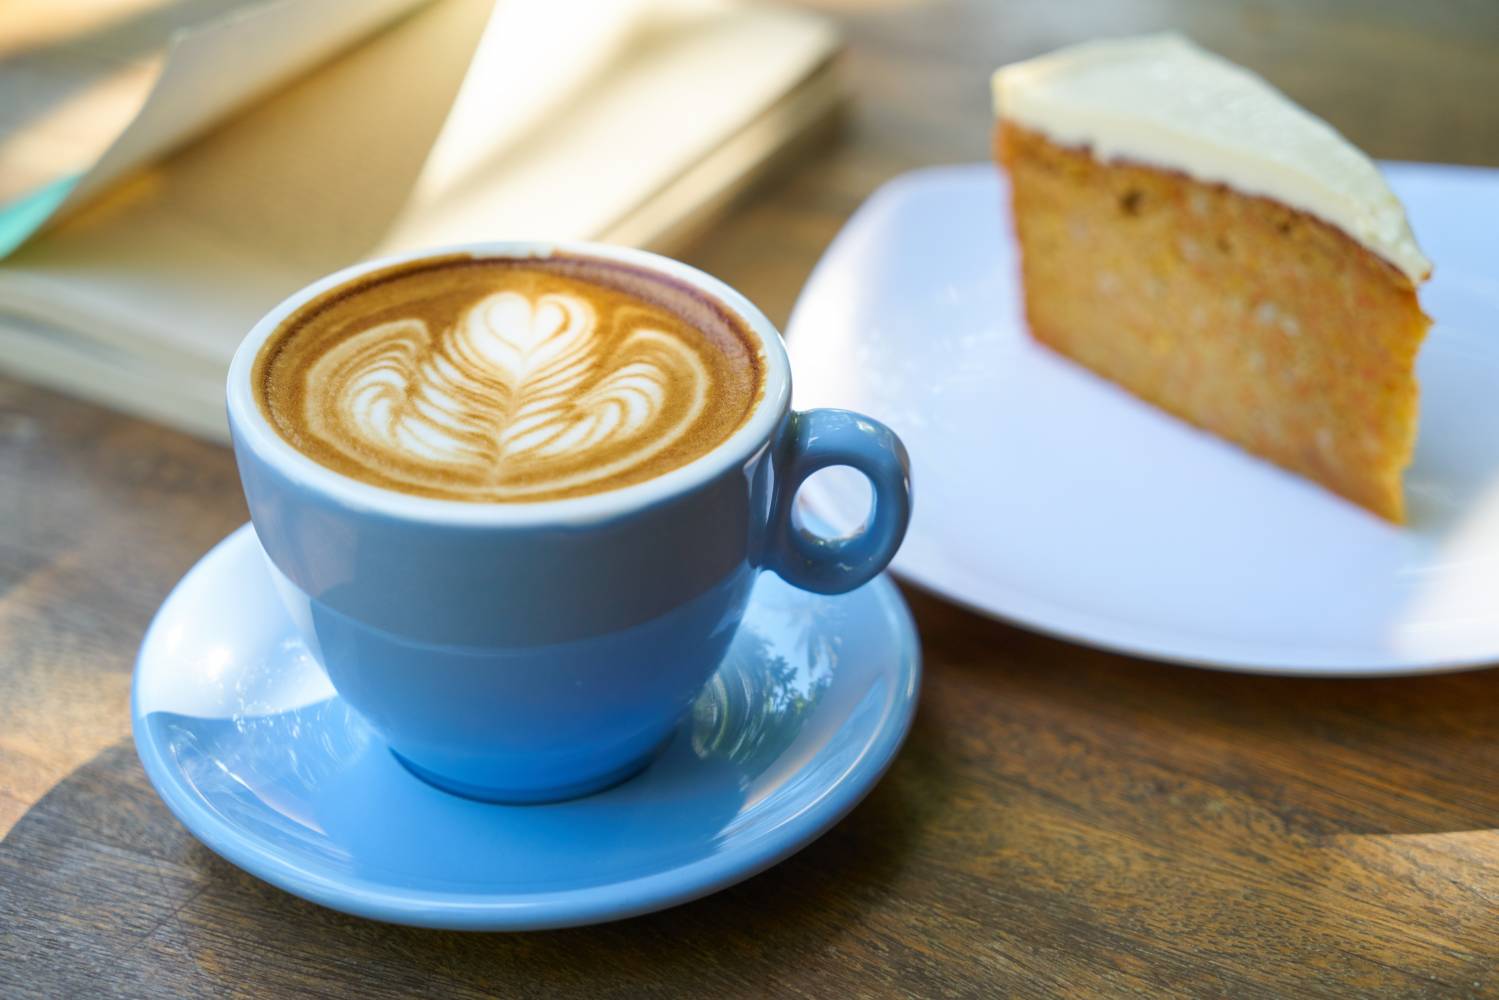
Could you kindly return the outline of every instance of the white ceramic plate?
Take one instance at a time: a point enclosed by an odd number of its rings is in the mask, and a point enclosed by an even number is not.
[[[1411,525],[1396,528],[1312,485],[1181,423],[1029,340],[1022,323],[1016,259],[1002,177],[983,164],[923,170],[891,181],[864,205],[835,240],[798,301],[788,332],[796,375],[796,406],[848,406],[885,420],[906,440],[913,458],[916,515],[893,569],[908,580],[972,608],[1058,636],[1141,656],[1246,671],[1332,675],[1396,674],[1467,668],[1499,662],[1499,170],[1393,163],[1384,167],[1437,271],[1422,300],[1436,322],[1418,363],[1423,396],[1420,440],[1407,480]],[[851,527],[867,508],[867,489],[856,475],[835,469],[810,480],[803,496],[822,516]]]

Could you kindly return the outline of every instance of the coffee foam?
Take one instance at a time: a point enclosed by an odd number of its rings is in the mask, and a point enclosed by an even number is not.
[[[440,258],[374,272],[309,303],[286,320],[261,349],[252,374],[261,411],[287,441],[314,459],[346,475],[405,493],[478,502],[536,501],[595,493],[651,478],[696,458],[724,440],[748,418],[763,391],[763,357],[753,336],[738,317],[694,288],[660,275],[601,259],[557,256],[521,259]]]

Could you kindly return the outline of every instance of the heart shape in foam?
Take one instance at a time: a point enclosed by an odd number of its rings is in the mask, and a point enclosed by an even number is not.
[[[706,405],[711,377],[700,355],[687,343],[618,308],[602,323],[593,305],[580,297],[551,292],[531,298],[513,290],[488,295],[468,310],[458,323],[434,335],[423,320],[407,319],[385,322],[353,334],[325,353],[309,372],[306,411],[313,434],[352,456],[378,459],[394,480],[412,486],[439,482],[446,492],[467,485],[483,495],[523,498],[528,494],[579,487],[644,463],[688,434]]]

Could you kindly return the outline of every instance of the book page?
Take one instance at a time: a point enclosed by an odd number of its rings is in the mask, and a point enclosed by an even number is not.
[[[7,203],[58,181],[81,174],[100,157],[137,114],[160,73],[170,39],[178,33],[263,0],[96,0],[85,3],[59,3],[55,0],[4,0],[0,24],[0,193],[0,203]]]
[[[84,29],[52,29],[64,39],[45,45],[47,19],[4,43],[16,53],[0,61],[7,133],[0,136],[1,163],[13,153],[23,158],[14,173],[7,168],[0,192],[11,192],[25,182],[41,183],[0,210],[0,256],[6,255],[54,219],[65,217],[112,184],[202,132],[206,128],[426,0],[275,0],[253,4],[243,0],[199,0],[169,6],[115,3],[116,16]],[[148,79],[154,80],[138,109],[120,130],[119,121]],[[165,32],[173,33],[164,56],[151,45]],[[90,162],[90,152],[114,129],[118,135]],[[79,91],[82,103],[67,109],[70,87]],[[70,173],[68,160],[81,158]]]
[[[822,21],[795,11],[759,8],[713,0],[671,0],[653,4],[649,20],[636,21],[626,49],[619,49],[619,36],[597,31],[567,44],[592,66],[585,88],[559,88],[545,115],[532,117],[529,128],[506,131],[500,144],[468,117],[455,118],[445,130],[433,158],[451,145],[471,146],[469,170],[441,172],[442,183],[423,183],[380,243],[377,253],[496,238],[598,239],[772,106],[829,58],[837,45],[837,34]],[[473,72],[503,61],[504,47],[479,48]]]

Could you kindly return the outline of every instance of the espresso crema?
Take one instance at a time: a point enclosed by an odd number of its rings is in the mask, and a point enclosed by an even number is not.
[[[757,340],[740,318],[705,293],[658,273],[599,258],[560,256],[491,259],[456,256],[423,260],[364,275],[301,306],[266,340],[253,366],[254,393],[262,413],[284,439],[313,460],[353,478],[406,494],[474,502],[530,502],[582,496],[638,483],[689,463],[723,442],[748,419],[763,393],[764,356]]]

